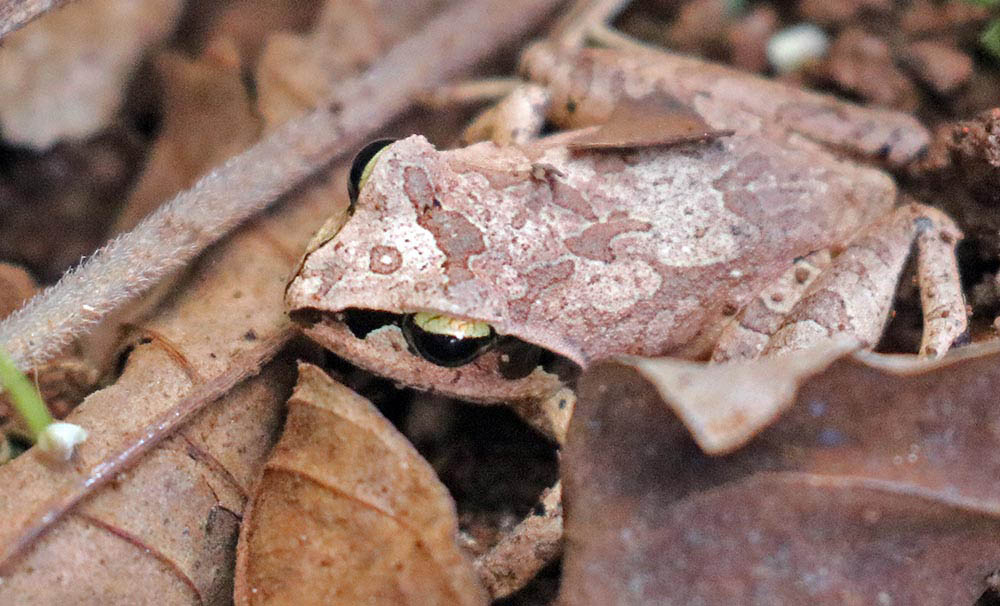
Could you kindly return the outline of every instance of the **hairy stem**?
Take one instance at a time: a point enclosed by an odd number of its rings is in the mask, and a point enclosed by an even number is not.
[[[32,20],[64,4],[68,0],[4,0],[0,5],[0,38],[22,27]]]

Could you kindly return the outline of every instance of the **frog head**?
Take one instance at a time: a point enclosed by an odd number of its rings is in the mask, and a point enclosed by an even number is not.
[[[586,361],[582,352],[553,325],[534,326],[515,314],[520,287],[517,263],[496,239],[496,221],[515,221],[500,199],[508,192],[527,196],[543,186],[530,173],[530,163],[522,153],[481,143],[462,153],[438,151],[421,135],[394,142],[377,142],[360,151],[350,174],[351,216],[339,229],[329,227],[318,234],[285,295],[290,311],[311,337],[357,365],[409,385],[479,401],[496,401],[537,397],[559,385],[559,378],[541,369],[540,362],[554,352],[578,365]]]

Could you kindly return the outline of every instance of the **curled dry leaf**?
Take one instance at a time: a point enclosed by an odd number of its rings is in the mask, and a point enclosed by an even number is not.
[[[986,588],[984,578],[1000,564],[1000,489],[995,479],[1000,471],[997,443],[1000,345],[973,346],[936,363],[865,353],[848,354],[831,347],[783,357],[786,367],[769,360],[740,366],[704,367],[705,376],[690,368],[679,378],[675,361],[609,361],[591,368],[581,380],[580,397],[563,458],[567,542],[561,598],[563,604],[859,604],[973,604]],[[751,401],[770,409],[791,405],[782,417],[736,453],[715,457],[704,455],[673,411],[696,401],[699,381],[728,368],[732,373],[713,376],[729,390],[714,388],[713,399]],[[775,383],[794,387],[774,390]],[[801,364],[800,354],[814,361]]]
[[[299,364],[299,381],[290,401],[285,430],[266,465],[240,534],[235,597],[238,605],[261,604],[486,604],[486,597],[469,560],[456,543],[458,527],[454,503],[430,466],[369,401],[331,379],[316,366]]]
[[[67,604],[228,604],[231,598],[234,547],[243,506],[253,477],[273,443],[280,423],[283,400],[291,386],[292,372],[287,363],[274,363],[261,375],[242,384],[196,418],[191,424],[150,453],[136,468],[116,476],[112,483],[76,508],[36,542],[4,572],[0,586],[0,603],[24,605]],[[20,486],[5,478],[5,489],[16,500]],[[31,451],[8,465],[13,466],[40,458]],[[145,374],[150,368],[131,367],[125,374]]]
[[[170,33],[183,5],[181,0],[83,0],[74,2],[21,30],[6,37],[0,52],[0,120],[6,140],[40,149],[48,148],[59,140],[83,138],[102,129],[118,109],[126,82],[147,48],[159,42]]]

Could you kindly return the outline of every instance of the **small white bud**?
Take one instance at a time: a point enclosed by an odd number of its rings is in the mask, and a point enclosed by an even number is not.
[[[769,62],[778,73],[786,73],[794,71],[806,64],[819,60],[826,54],[829,46],[829,38],[825,31],[813,24],[803,23],[786,28],[774,34],[767,43],[766,54]]]
[[[61,422],[54,422],[49,425],[39,434],[36,445],[41,451],[54,460],[67,461],[72,457],[75,447],[87,439],[89,433],[82,427],[71,423]]]

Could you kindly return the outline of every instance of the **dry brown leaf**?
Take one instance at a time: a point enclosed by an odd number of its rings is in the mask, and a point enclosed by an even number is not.
[[[112,386],[92,394],[69,418],[90,430],[90,438],[80,449],[72,468],[47,466],[35,456],[23,456],[0,468],[0,520],[0,577],[10,574],[17,563],[11,560],[18,551],[30,546],[38,534],[58,522],[60,515],[93,490],[95,485],[142,456],[146,436],[173,422],[174,418],[220,396],[252,373],[294,334],[284,313],[283,296],[285,285],[314,230],[331,216],[346,216],[345,166],[315,177],[275,211],[245,227],[203,259],[175,293],[137,333],[150,343],[138,346],[129,357],[124,374]],[[453,137],[459,126],[439,117],[431,124],[410,121],[398,125],[402,130],[439,130]],[[109,566],[129,566],[130,561],[108,558]]]
[[[202,2],[190,3],[186,10],[193,15],[196,22],[207,24],[204,31],[192,32],[196,45],[202,41],[224,37],[235,41],[245,64],[252,65],[257,62],[260,51],[272,34],[278,31],[304,31],[314,22],[323,4],[323,0],[217,0],[213,2]],[[332,52],[341,52],[340,48]]]
[[[603,149],[623,149],[639,147],[667,146],[690,142],[705,142],[733,134],[734,130],[722,130],[713,128],[696,112],[670,95],[660,92],[656,92],[640,99],[622,98],[604,123],[595,131],[585,131],[583,135],[572,139],[566,146],[572,150]]]
[[[791,369],[758,363],[757,388],[732,367],[734,380],[716,373],[715,399],[749,400],[746,392],[761,394],[759,403],[770,409],[781,396],[771,383],[799,383],[786,414],[742,449],[728,456],[706,457],[674,413],[680,399],[663,400],[662,395],[681,393],[657,383],[656,377],[627,363],[610,361],[591,368],[581,380],[580,396],[563,457],[567,544],[561,600],[567,606],[590,604],[922,604],[973,604],[986,588],[985,577],[1000,565],[1000,490],[995,480],[1000,470],[997,445],[1000,344],[973,346],[936,363],[865,353],[827,356],[826,364],[806,364],[805,373],[790,355]],[[690,369],[688,391],[702,378]]]
[[[390,0],[358,0],[350,2],[327,0],[312,32],[306,35],[279,33],[271,36],[261,56],[256,75],[260,93],[258,103],[260,111],[269,129],[316,107],[346,77],[364,68],[393,44],[420,26],[448,4],[448,0],[425,0],[405,2],[394,2]]]
[[[171,31],[183,5],[182,0],[80,0],[54,12],[5,38],[0,53],[0,123],[6,140],[44,150],[61,139],[79,139],[99,131],[112,119],[120,104],[126,82],[147,48],[158,43]]]
[[[130,355],[125,372],[113,386],[93,393],[69,418],[87,428],[91,437],[80,450],[73,469],[45,465],[36,457],[21,457],[0,469],[0,485],[10,489],[0,492],[0,558],[0,575],[4,574],[5,561],[91,489],[87,482],[135,456],[129,453],[142,446],[145,435],[183,409],[197,408],[201,402],[219,397],[248,375],[255,374],[260,363],[270,357],[293,332],[283,313],[282,298],[285,282],[313,229],[333,208],[346,208],[342,181],[332,178],[308,188],[280,212],[252,224],[207,256],[178,293],[139,334],[151,344],[139,347]]]
[[[65,604],[226,604],[231,600],[233,553],[241,513],[252,479],[278,433],[284,398],[291,386],[291,367],[285,363],[274,363],[261,376],[244,383],[197,417],[189,426],[154,450],[134,469],[118,475],[112,483],[79,506],[33,545],[2,578],[0,585],[0,603],[24,605]],[[14,462],[38,458],[37,453],[28,453]],[[128,372],[138,372],[134,366]]]
[[[180,191],[189,187],[210,169],[247,148],[258,139],[260,129],[259,122],[242,79],[240,59],[235,45],[229,39],[218,39],[208,46],[198,60],[191,61],[175,53],[164,53],[157,63],[163,82],[163,120],[158,138],[152,149],[144,171],[117,222],[115,231],[124,231],[132,228],[149,212]]]
[[[37,284],[28,272],[20,266],[9,263],[0,262],[0,318],[4,317],[16,309],[36,292]]]
[[[368,401],[333,380],[314,365],[299,364],[300,379],[290,400],[285,430],[266,466],[240,534],[235,599],[238,605],[259,604],[485,604],[487,599],[468,558],[456,544],[458,525],[454,502],[431,468],[406,439]]]

